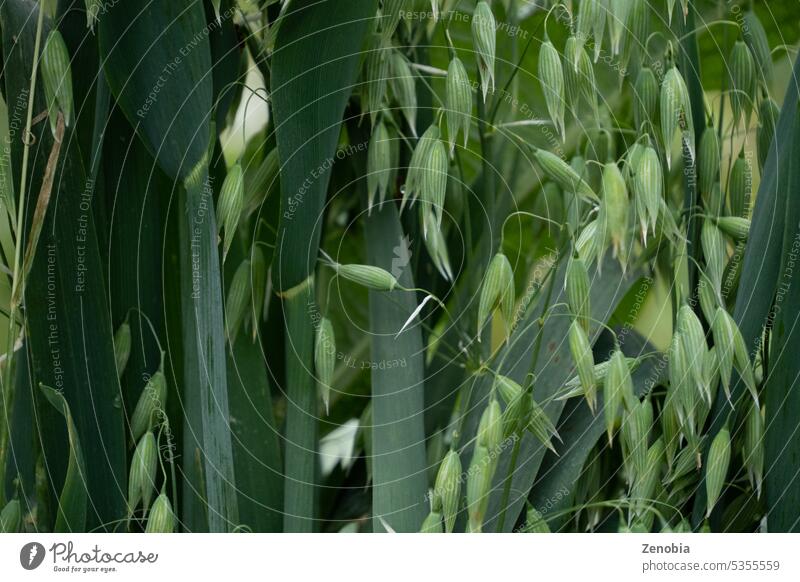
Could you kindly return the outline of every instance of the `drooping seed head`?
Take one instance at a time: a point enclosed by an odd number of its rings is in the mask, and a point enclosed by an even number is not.
[[[154,501],[148,517],[145,533],[173,533],[175,526],[176,518],[170,501],[166,494],[162,492]]]
[[[331,385],[337,355],[335,334],[332,323],[327,317],[322,317],[317,327],[315,339],[314,357],[318,388],[327,412],[329,409]]]
[[[575,319],[587,333],[588,332],[591,319],[591,307],[589,290],[590,284],[588,272],[584,261],[579,256],[570,259],[565,276],[565,288],[568,304],[571,312]]]
[[[102,0],[85,0],[85,5],[87,20],[87,26],[90,30],[94,31],[94,26],[97,21],[100,12],[103,6]]]
[[[741,40],[736,40],[728,61],[731,73],[731,104],[734,124],[738,124],[743,113],[748,124],[756,96],[755,71],[755,64],[749,47]]]
[[[706,264],[706,272],[715,289],[720,289],[726,258],[726,245],[724,236],[711,219],[704,219],[701,231],[701,244],[703,251]]]
[[[597,202],[597,196],[587,182],[583,180],[573,168],[558,156],[546,150],[541,149],[537,149],[533,155],[541,168],[549,178],[556,182],[566,191],[574,193],[584,199]]]
[[[620,257],[628,230],[628,220],[629,200],[624,177],[615,162],[609,162],[604,165],[602,176],[602,184],[603,198],[601,203],[606,221],[604,226],[607,230],[607,235],[610,239],[615,257]]]
[[[384,202],[389,186],[389,181],[392,169],[391,148],[391,140],[385,125],[381,119],[374,127],[368,147],[367,164],[367,190],[368,206],[370,213],[374,202],[376,193],[380,202]]]
[[[720,146],[716,130],[712,124],[708,124],[702,134],[698,154],[698,166],[699,182],[701,193],[708,195],[719,178],[720,164]]]
[[[442,513],[435,511],[431,511],[424,520],[420,529],[420,533],[443,533],[442,524]]]
[[[490,451],[494,451],[501,444],[503,439],[502,412],[501,408],[497,399],[492,398],[481,416],[477,433],[477,444],[485,447]]]
[[[494,388],[500,395],[502,399],[506,404],[510,404],[516,398],[524,392],[522,386],[512,379],[506,376],[498,374],[494,377]]]
[[[692,112],[687,88],[681,73],[673,65],[666,74],[662,83],[660,95],[660,119],[662,130],[662,136],[668,168],[671,168],[671,150],[676,132],[680,129],[682,133],[688,134],[686,141],[689,145],[690,153],[694,158],[693,142],[694,142]]]
[[[757,133],[757,146],[759,163],[759,167],[763,169],[766,162],[769,151],[775,138],[775,131],[780,114],[780,110],[776,102],[771,97],[767,96],[761,100],[759,108],[759,125]]]
[[[224,230],[223,258],[226,257],[231,244],[235,238],[236,232],[242,213],[244,197],[244,182],[241,164],[238,162],[231,167],[226,176],[220,191],[217,209],[218,230]]]
[[[653,147],[647,145],[642,150],[636,161],[633,180],[634,197],[636,202],[637,214],[642,232],[642,237],[645,242],[648,229],[655,233],[661,202],[663,198],[663,173],[660,160],[657,153]]]
[[[725,216],[723,217],[719,217],[716,221],[717,226],[723,233],[737,241],[742,241],[747,239],[751,224],[750,220],[736,216]]]
[[[431,151],[435,144],[439,142],[440,132],[438,127],[434,123],[425,131],[418,141],[410,160],[401,205],[401,211],[408,200],[413,200],[419,195],[423,185],[423,177],[426,170]]]
[[[436,223],[436,217],[434,213],[423,205],[419,205],[420,222],[423,224],[423,239],[429,254],[436,268],[443,278],[448,281],[453,281],[453,273],[449,257],[448,246],[441,229]]]
[[[604,416],[609,443],[613,443],[613,430],[622,406],[627,399],[625,395],[629,393],[633,394],[632,382],[629,369],[624,356],[620,350],[616,350],[609,360],[607,375],[604,382]]]
[[[384,0],[381,10],[381,29],[384,42],[387,42],[393,35],[402,17],[407,0]]]
[[[744,464],[748,471],[748,475],[752,484],[760,497],[762,487],[764,460],[764,427],[763,410],[753,402],[750,402],[745,424],[744,437],[742,444],[742,455]]]
[[[482,93],[485,102],[490,86],[493,91],[495,84],[494,74],[496,43],[496,25],[494,16],[489,5],[485,0],[481,0],[476,6],[472,21],[472,33],[473,45],[476,52],[478,67],[481,78]]]
[[[486,447],[478,444],[474,449],[472,458],[467,473],[467,485],[466,498],[468,513],[468,531],[476,533],[481,532],[492,486],[492,481],[496,468],[497,460]]]
[[[499,307],[508,326],[513,320],[513,312],[515,301],[515,295],[513,271],[507,257],[500,252],[494,256],[489,265],[482,284],[478,312],[477,332],[480,339],[481,331],[488,318],[495,309]]]
[[[564,73],[560,57],[552,42],[546,38],[540,49],[538,60],[538,70],[539,78],[549,115],[556,129],[564,140],[565,138],[565,108]]]
[[[422,175],[422,180],[420,197],[424,204],[432,210],[437,227],[441,229],[447,187],[449,162],[446,147],[442,141],[436,140],[429,150]]]
[[[459,454],[451,448],[441,462],[434,486],[434,496],[438,499],[445,525],[445,530],[448,534],[453,531],[458,513],[461,495],[462,468]]]
[[[141,436],[164,418],[160,418],[165,415],[167,394],[167,382],[163,370],[159,370],[149,378],[137,402],[131,417],[130,425],[133,441],[138,442]]]
[[[466,148],[469,132],[472,109],[472,90],[467,72],[459,57],[455,57],[451,61],[447,71],[446,86],[446,106],[448,133],[448,138],[451,152],[453,153],[458,133],[462,131],[464,147]]]
[[[237,268],[231,281],[225,304],[225,321],[228,340],[232,346],[235,342],[239,329],[248,313],[248,309],[252,298],[251,283],[251,264],[249,259],[245,259]]]
[[[624,417],[621,427],[621,438],[625,459],[631,475],[631,481],[636,481],[645,475],[647,468],[647,459],[649,440],[649,433],[653,423],[653,407],[648,397],[640,402],[636,403]]]
[[[372,123],[374,124],[378,113],[384,106],[389,75],[390,48],[381,35],[376,34],[372,36],[365,62],[365,81],[364,90],[367,94],[364,102],[367,106],[370,113]]]
[[[729,466],[731,453],[730,433],[726,425],[714,438],[709,450],[706,468],[706,486],[707,504],[706,517],[710,516],[711,512],[716,504],[723,489]]]
[[[70,58],[67,48],[61,33],[55,28],[49,34],[42,51],[41,64],[41,73],[47,101],[51,127],[55,136],[57,112],[60,110],[64,117],[64,122],[67,127],[71,126],[73,115],[73,94]]]
[[[635,126],[638,131],[642,131],[644,125],[648,123],[652,127],[657,126],[658,105],[659,87],[655,75],[650,67],[644,66],[640,69],[634,85],[633,106]]]
[[[594,370],[594,359],[586,330],[575,320],[570,326],[569,337],[569,344],[570,350],[587,403],[593,412],[596,404],[596,396],[595,392],[597,383]]]
[[[118,376],[121,377],[127,365],[131,351],[131,329],[129,324],[126,319],[119,327],[115,333],[114,340],[114,347],[116,366]]]
[[[392,94],[395,100],[399,106],[411,130],[412,135],[416,136],[416,126],[417,96],[414,76],[406,58],[398,49],[392,50],[390,65],[390,76],[389,83]]]
[[[555,448],[552,442],[553,437],[561,439],[553,423],[550,418],[541,406],[532,398],[530,398],[530,420],[527,427],[536,439],[551,451],[556,452]]]
[[[762,83],[769,85],[772,79],[772,55],[766,32],[760,20],[754,11],[752,9],[745,11],[744,15],[742,28],[748,32],[744,36],[744,40],[752,54],[757,73],[756,84]]]
[[[155,486],[157,473],[158,451],[155,437],[152,432],[148,430],[139,442],[132,457],[129,478],[128,504],[129,512],[133,512],[141,500],[145,513],[147,513]]]
[[[391,274],[382,268],[369,265],[355,264],[335,264],[334,267],[338,275],[349,281],[356,283],[369,289],[380,291],[393,291],[399,284],[396,278]]]
[[[751,196],[752,180],[752,170],[750,161],[744,154],[744,148],[742,148],[731,169],[728,190],[731,214],[736,217],[744,217]]]

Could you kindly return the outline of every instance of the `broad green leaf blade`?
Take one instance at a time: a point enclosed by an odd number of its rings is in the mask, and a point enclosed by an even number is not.
[[[274,418],[267,371],[260,345],[245,334],[240,334],[228,363],[229,404],[233,430],[233,448],[240,522],[254,532],[280,532],[282,528],[283,481],[279,433]]]
[[[63,416],[67,426],[69,449],[69,459],[65,482],[59,498],[58,509],[54,532],[84,532],[86,525],[86,516],[88,496],[86,484],[89,477],[87,473],[79,436],[68,404],[62,393],[40,383],[40,389],[49,403]]]
[[[318,502],[316,487],[318,470],[317,447],[317,393],[315,379],[311,372],[314,365],[313,351],[314,335],[314,325],[311,314],[315,308],[312,278],[307,284],[295,289],[293,295],[284,299],[283,303],[287,325],[285,345],[287,410],[285,436],[284,528],[284,532],[309,532],[316,529],[315,515]]]
[[[800,415],[800,346],[800,285],[788,283],[796,263],[797,253],[797,226],[800,222],[800,112],[797,99],[783,103],[787,114],[793,112],[795,116],[787,122],[792,125],[792,131],[788,136],[786,165],[779,170],[785,175],[786,197],[785,224],[781,267],[776,306],[780,308],[773,324],[770,341],[769,373],[765,383],[766,434],[765,439],[765,487],[768,531],[777,533],[800,532],[800,431],[797,426]]]
[[[313,528],[315,500],[316,436],[316,394],[314,381],[309,372],[313,365],[313,332],[306,304],[319,246],[322,213],[330,175],[330,164],[337,142],[344,108],[355,83],[363,40],[377,7],[376,0],[342,3],[329,0],[297,0],[290,5],[290,12],[282,19],[273,57],[271,85],[276,138],[281,168],[282,209],[277,241],[278,251],[272,270],[277,290],[292,292],[293,296],[285,300],[287,330],[286,345],[286,370],[288,401],[286,439],[285,530],[290,531],[307,531]]]
[[[181,207],[187,210],[179,218],[183,343],[183,394],[187,404],[184,429],[184,453],[193,461],[189,473],[189,487],[200,489],[205,496],[207,529],[212,532],[231,531],[238,523],[238,517],[228,397],[226,363],[226,336],[224,332],[220,261],[217,246],[217,228],[211,207],[212,193],[209,186],[207,165],[203,164],[202,171],[185,182],[186,188],[181,189]],[[190,523],[197,529],[205,529],[202,516],[194,515]]]
[[[155,373],[160,364],[159,341],[166,350],[167,343],[163,328],[162,259],[165,222],[165,209],[172,191],[172,181],[165,176],[120,111],[115,111],[109,119],[103,152],[104,163],[117,171],[104,173],[109,230],[108,264],[110,301],[114,330],[127,318],[132,330],[132,347],[129,361],[120,381],[128,415],[132,412],[145,384],[143,379]],[[175,399],[174,384],[168,390],[168,402]],[[154,337],[149,322],[153,325],[158,338]],[[174,418],[173,425],[180,422],[180,418]]]
[[[375,0],[342,3],[331,0],[295,0],[280,26],[274,55],[271,84],[273,108],[281,169],[282,213],[278,236],[279,254],[274,271],[277,275],[276,288],[285,291],[301,283],[313,272],[319,245],[322,212],[330,176],[331,161],[338,139],[342,116],[347,100],[355,85],[363,40],[378,5]]]
[[[24,345],[14,355],[15,376],[12,408],[11,409],[8,456],[5,460],[6,466],[4,489],[5,499],[13,499],[18,486],[23,496],[31,500],[35,497],[34,480],[34,475],[38,445],[35,432],[34,402],[28,364],[27,349]]]
[[[424,416],[424,353],[418,316],[401,334],[397,335],[417,307],[416,293],[403,291],[382,292],[369,291],[370,310],[372,413],[373,531],[384,531],[382,519],[398,532],[418,532],[428,510],[426,499],[427,485]],[[398,261],[398,256],[407,256],[409,242],[402,230],[394,202],[390,201],[373,210],[366,224],[366,242],[368,263],[393,273],[403,287],[414,288],[411,266]]]
[[[144,141],[166,173],[173,178],[186,178],[207,152],[212,95],[211,61],[208,34],[203,3],[197,0],[173,0],[169,2],[119,2],[109,5],[99,16],[98,31],[100,55],[109,85],[130,122],[142,134]]]
[[[69,405],[85,456],[94,461],[86,467],[91,504],[87,507],[86,528],[110,527],[125,515],[126,468],[120,388],[115,369],[111,324],[95,225],[90,202],[94,193],[92,181],[87,181],[74,133],[70,129],[65,136],[55,170],[54,186],[24,294],[27,320],[29,354],[34,384],[43,383],[61,391]],[[3,31],[15,31],[15,35],[3,34],[6,95],[12,104],[26,103],[32,61],[37,14],[35,4],[19,0],[4,3],[0,9]],[[66,445],[62,423],[56,422],[57,415],[39,406],[38,427],[41,435],[46,468],[52,475],[51,488],[59,489],[66,473]],[[33,208],[32,200],[38,195],[53,140],[47,122],[32,127],[33,141],[28,172],[30,179],[27,190],[28,230]],[[21,176],[22,143],[15,139],[10,146],[14,175]],[[43,111],[46,106],[40,89],[35,96],[34,111]]]

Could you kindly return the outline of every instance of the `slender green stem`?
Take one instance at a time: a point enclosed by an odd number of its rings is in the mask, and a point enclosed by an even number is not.
[[[23,236],[28,163],[30,152],[31,141],[29,137],[31,133],[39,57],[43,26],[44,12],[40,6],[38,11],[37,26],[35,39],[26,116],[26,123],[23,135],[23,151],[20,181],[20,190],[15,231],[16,235],[15,256],[13,270],[11,296],[12,300],[9,308],[6,357],[2,374],[2,392],[0,416],[0,504],[5,502],[5,489],[2,485],[5,478],[5,459],[8,440],[8,418],[12,395],[11,384],[15,338],[15,319],[17,308],[17,289],[20,283]]]

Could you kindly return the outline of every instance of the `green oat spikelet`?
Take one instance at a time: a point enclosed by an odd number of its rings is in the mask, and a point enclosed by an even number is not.
[[[224,230],[223,254],[224,260],[235,237],[242,212],[244,200],[244,183],[242,165],[238,162],[229,169],[221,188],[217,205],[217,230]]]
[[[570,259],[565,276],[565,290],[570,311],[575,319],[582,327],[588,334],[591,318],[591,308],[589,288],[590,284],[588,272],[584,260],[577,256]]]
[[[584,329],[577,321],[573,321],[570,326],[569,335],[569,344],[570,350],[587,403],[593,413],[596,407],[596,380],[594,370],[594,359],[587,333]]]
[[[158,463],[158,449],[154,434],[148,430],[139,442],[132,457],[129,475],[128,506],[131,515],[141,500],[145,514],[147,513],[155,486]]]
[[[708,460],[706,468],[706,486],[707,504],[706,517],[709,517],[718,500],[723,488],[728,471],[731,454],[730,432],[726,426],[716,435],[711,444],[708,455]]]
[[[562,139],[565,140],[565,104],[564,73],[560,57],[552,42],[545,34],[545,41],[541,44],[538,60],[538,68],[539,78],[549,115]]]
[[[433,493],[436,500],[436,507],[440,506],[446,533],[450,533],[453,531],[458,513],[461,496],[462,467],[459,455],[455,450],[450,449],[441,462],[436,478]]]
[[[65,126],[69,127],[72,122],[74,105],[70,58],[66,44],[60,32],[55,28],[49,34],[45,42],[41,57],[41,74],[46,99],[48,106],[48,115],[53,136],[56,136],[57,116],[59,110],[63,115]]]
[[[574,193],[583,199],[596,202],[598,197],[586,181],[568,164],[558,156],[544,149],[535,149],[533,156],[541,168],[548,177],[560,185],[565,191]]]
[[[225,321],[228,340],[231,345],[235,343],[239,330],[247,315],[252,297],[251,288],[251,263],[249,259],[244,259],[237,268],[231,281],[225,303]]]
[[[160,369],[149,378],[136,404],[130,420],[131,435],[134,442],[138,442],[141,436],[163,418],[158,417],[165,415],[167,392],[167,383],[165,373]]]
[[[683,77],[674,64],[666,74],[662,83],[659,101],[663,144],[667,161],[667,166],[671,169],[671,148],[676,132],[680,129],[681,133],[685,135],[684,142],[689,150],[690,155],[694,160],[694,136],[691,106],[687,88]]]
[[[409,162],[406,182],[402,192],[401,212],[407,201],[414,201],[421,193],[423,186],[423,179],[427,170],[430,154],[435,144],[439,142],[440,132],[438,126],[432,124],[422,135],[418,141]]]
[[[492,312],[499,307],[508,327],[513,320],[513,310],[515,302],[515,295],[513,271],[507,257],[502,253],[497,253],[492,259],[488,267],[482,284],[478,310],[477,333],[479,341],[483,327]]]
[[[641,131],[643,127],[647,122],[651,127],[656,125],[658,110],[658,105],[659,89],[657,80],[654,73],[651,68],[647,66],[642,66],[639,71],[636,78],[633,89],[633,98],[632,102],[634,115],[635,128]]]
[[[723,216],[717,218],[715,222],[718,228],[726,235],[737,241],[742,241],[747,240],[751,224],[750,220],[736,216]]]
[[[332,266],[338,275],[347,280],[367,288],[380,291],[391,291],[398,287],[399,283],[394,276],[382,268],[369,265],[357,264],[340,264],[336,263]]]
[[[763,83],[768,86],[772,80],[772,56],[766,32],[759,18],[751,8],[744,13],[743,22],[743,29],[747,31],[743,36],[744,40],[751,52],[757,72],[756,85]]]
[[[317,378],[317,386],[327,414],[329,414],[331,385],[336,361],[336,341],[335,334],[332,323],[327,317],[322,317],[318,324],[316,331],[314,353],[315,370]]]
[[[604,165],[602,175],[602,190],[603,196],[601,204],[605,219],[605,223],[601,225],[605,230],[605,239],[611,242],[614,257],[619,258],[624,267],[623,259],[625,251],[624,247],[628,230],[629,206],[629,201],[627,189],[624,178],[616,163],[610,162]]]
[[[162,491],[153,503],[147,521],[145,533],[174,533],[176,518],[171,503],[167,495]]]
[[[442,524],[442,514],[437,511],[430,511],[423,522],[420,529],[420,533],[443,533]]]
[[[116,367],[118,376],[122,377],[129,359],[131,351],[131,343],[132,341],[130,325],[126,319],[119,327],[115,333],[114,338],[114,348]]]
[[[416,136],[417,95],[416,91],[415,78],[406,58],[399,50],[393,49],[391,53],[390,62],[390,73],[389,86],[394,99],[398,104],[405,119],[411,130],[412,135]]]
[[[658,154],[652,146],[648,145],[642,149],[641,155],[636,159],[633,180],[633,192],[640,224],[642,239],[646,243],[648,231],[656,232],[657,223],[663,195],[663,187],[664,181],[663,172]]]
[[[454,150],[457,137],[460,131],[463,135],[464,149],[468,143],[472,106],[472,90],[466,69],[458,57],[454,57],[451,61],[447,71],[446,86],[446,114],[450,149],[451,155]]]
[[[749,160],[744,154],[744,148],[742,148],[732,166],[728,186],[728,196],[731,215],[738,217],[745,217],[746,211],[750,202],[752,185],[752,168]]]
[[[708,123],[703,133],[700,142],[698,156],[698,168],[700,191],[705,196],[710,194],[714,185],[719,180],[720,164],[720,145],[717,133],[712,123]]]
[[[777,104],[769,95],[765,95],[759,106],[759,124],[757,132],[757,150],[758,154],[759,168],[763,169],[771,146],[775,139],[775,130],[780,114],[780,110]]]
[[[371,213],[376,194],[381,204],[385,199],[392,171],[391,141],[388,131],[383,121],[379,120],[375,125],[369,142],[367,160],[367,186],[368,212]]]
[[[429,150],[422,176],[422,180],[420,196],[424,206],[428,206],[432,210],[437,228],[441,228],[447,187],[449,162],[446,148],[442,140],[436,140]]]
[[[496,25],[494,16],[488,3],[484,0],[480,0],[476,6],[473,16],[471,29],[474,49],[476,53],[483,97],[485,102],[490,87],[494,92],[495,77]]]
[[[750,115],[755,101],[756,93],[755,64],[750,49],[744,41],[738,39],[735,43],[728,61],[731,73],[731,94],[730,98],[733,116],[734,127],[738,124],[744,114],[745,123],[749,126]]]

